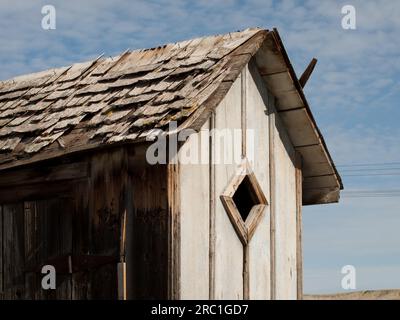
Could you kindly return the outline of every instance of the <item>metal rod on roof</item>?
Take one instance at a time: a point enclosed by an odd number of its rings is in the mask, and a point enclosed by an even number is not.
[[[303,89],[309,79],[317,63],[317,59],[315,58],[313,58],[306,69],[301,76],[299,80],[301,86],[302,86]]]

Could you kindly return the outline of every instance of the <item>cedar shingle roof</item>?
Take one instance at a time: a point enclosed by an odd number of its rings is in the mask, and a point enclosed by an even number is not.
[[[19,159],[26,159],[51,147],[58,149],[72,150],[83,145],[106,144],[130,140],[143,140],[152,129],[165,127],[171,120],[182,121],[195,111],[208,97],[232,70],[232,52],[261,30],[257,29],[250,29],[244,31],[218,36],[205,37],[149,49],[127,52],[117,57],[105,59],[101,58],[67,67],[21,77],[0,83],[0,164]]]

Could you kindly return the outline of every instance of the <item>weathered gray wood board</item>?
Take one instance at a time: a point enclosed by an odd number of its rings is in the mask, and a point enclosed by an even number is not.
[[[2,297],[3,289],[3,247],[2,242],[3,244],[3,207],[4,206],[0,205],[0,244],[1,242],[0,249],[0,298]]]
[[[68,164],[56,165],[54,161],[46,165],[42,164],[39,168],[34,167],[25,169],[21,171],[10,171],[1,176],[0,201],[4,209],[3,213],[4,233],[1,238],[1,247],[4,270],[4,298],[16,299],[20,298],[29,299],[62,299],[100,297],[110,298],[113,294],[102,286],[101,290],[104,294],[97,295],[93,282],[91,293],[80,294],[75,279],[80,272],[84,274],[96,274],[96,270],[89,271],[84,265],[81,271],[79,257],[90,254],[97,254],[95,249],[102,245],[91,242],[90,230],[96,230],[97,223],[92,227],[89,222],[88,189],[89,181],[81,178],[87,176],[86,168],[91,164],[94,158],[88,157],[82,166],[82,160]],[[57,275],[57,283],[56,290],[41,290],[41,280],[43,276],[40,272],[43,264],[51,264],[56,267]],[[68,256],[72,256],[74,272],[72,276],[68,269]],[[97,237],[105,244],[109,241],[106,230],[104,230],[102,237]],[[114,221],[107,216],[103,216],[98,221]],[[56,182],[63,188],[52,188]],[[26,181],[23,187],[22,180]],[[92,281],[86,276],[88,282]],[[104,283],[114,283],[108,281]],[[12,178],[15,173],[15,179]]]
[[[128,216],[127,227],[127,279],[128,287],[127,289],[128,299],[168,299],[168,213],[167,190],[167,166],[163,165],[159,166],[149,166],[145,165],[142,167],[130,168],[131,176],[133,206],[132,215]]]
[[[3,264],[4,268],[3,273],[3,291],[5,299],[22,299],[24,292],[24,230],[19,226],[23,226],[24,220],[24,212],[22,204],[8,204],[3,206],[3,222],[6,227],[3,230]]]
[[[269,204],[271,203],[270,196],[269,149],[269,128],[267,111],[268,97],[268,93],[257,71],[251,64],[246,69],[246,111],[244,114],[246,122],[247,140],[251,140],[246,143],[247,155],[253,154],[254,161],[251,166],[266,198]],[[271,259],[270,254],[270,205],[267,204],[262,220],[257,227],[254,235],[249,244],[250,253],[249,258],[250,290],[250,299],[270,299],[270,263]],[[252,143],[249,142],[253,139]]]
[[[276,299],[296,299],[297,295],[296,262],[296,214],[297,210],[296,201],[296,188],[295,153],[279,119],[279,115],[276,115],[274,138],[275,176],[276,215],[275,238],[276,251],[275,260],[276,275],[275,284]]]
[[[243,247],[219,198],[222,193],[236,173],[238,165],[226,163],[220,161],[215,167],[215,197],[216,201],[215,222],[215,296],[216,299],[243,299]],[[235,82],[230,90],[216,110],[215,123],[216,130],[227,130],[231,137],[232,130],[241,129],[241,77],[235,81]],[[230,160],[241,158],[241,144],[239,140],[234,143],[225,142],[220,137],[216,137],[215,146],[216,156],[224,161],[224,156],[230,156]],[[224,150],[231,150],[225,155]]]
[[[209,253],[210,205],[210,167],[207,163],[203,164],[189,163],[180,163],[180,179],[179,183],[180,189],[181,209],[180,213],[181,245],[181,276],[181,299],[209,299]],[[209,159],[209,133],[208,131],[210,124],[209,120],[203,127],[203,131],[197,134],[192,135],[178,152],[186,157],[194,154],[201,155],[207,160]]]

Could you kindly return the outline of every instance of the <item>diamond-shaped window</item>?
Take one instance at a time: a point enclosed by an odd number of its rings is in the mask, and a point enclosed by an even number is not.
[[[241,216],[243,221],[247,221],[246,220],[254,206],[261,204],[260,200],[257,198],[256,193],[250,180],[249,176],[246,175],[240,184],[233,196],[233,201]]]
[[[252,237],[257,226],[264,212],[267,201],[263,192],[254,174],[250,169],[249,164],[245,162],[240,169],[221,196],[221,200],[228,215],[240,239],[244,245],[248,243]]]

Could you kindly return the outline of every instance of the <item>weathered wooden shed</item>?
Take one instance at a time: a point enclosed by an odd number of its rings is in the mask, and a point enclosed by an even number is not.
[[[193,299],[290,299],[302,298],[301,206],[337,202],[342,184],[283,45],[276,30],[249,29],[241,32],[195,39],[151,49],[126,52],[114,58],[100,58],[89,62],[20,77],[0,83],[0,298],[7,299],[140,299],[146,298]],[[192,152],[201,140],[200,163],[184,163],[172,160],[176,154],[171,151],[166,163],[150,164],[146,154],[160,136],[159,129],[172,138],[188,128],[196,131],[178,144],[178,156]],[[240,162],[220,162],[220,130],[239,130],[239,141],[224,144]],[[56,290],[42,290],[42,265],[53,265],[58,273]],[[171,122],[177,122],[176,131],[169,130]]]

